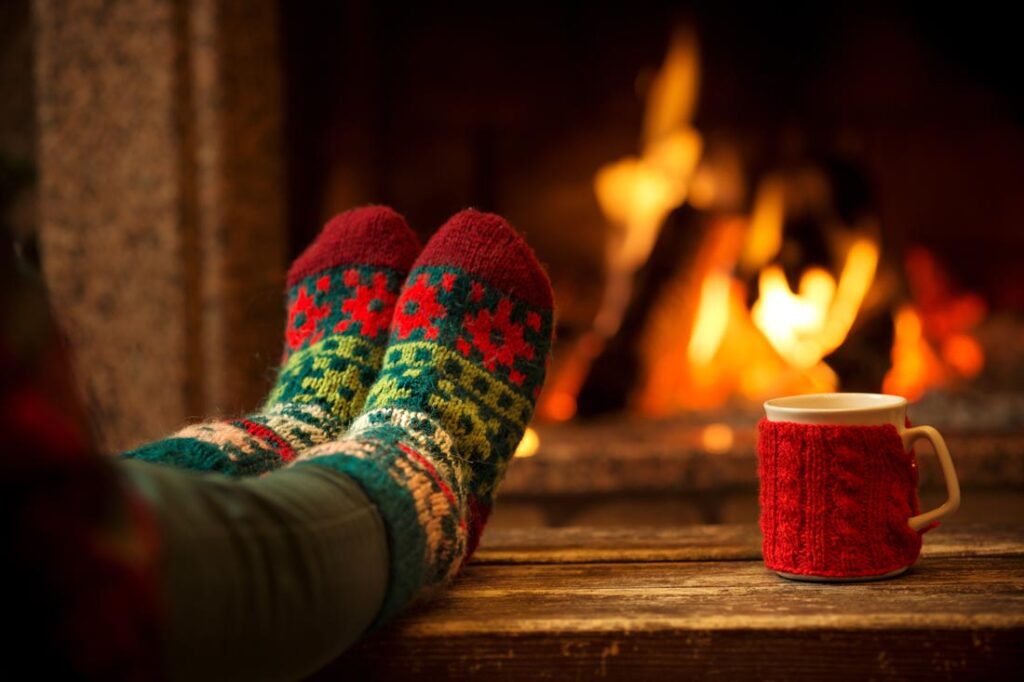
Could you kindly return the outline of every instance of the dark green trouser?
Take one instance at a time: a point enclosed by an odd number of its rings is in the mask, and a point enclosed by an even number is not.
[[[316,670],[357,640],[373,619],[383,601],[388,581],[389,561],[385,528],[376,508],[351,478],[317,466],[282,470],[262,478],[239,480],[212,474],[199,474],[138,461],[122,460],[118,463],[132,487],[154,506],[162,533],[162,589],[168,609],[165,618],[165,668],[171,679],[295,679]]]

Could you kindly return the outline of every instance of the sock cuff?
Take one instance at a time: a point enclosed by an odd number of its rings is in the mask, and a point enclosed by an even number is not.
[[[458,473],[437,450],[451,441],[435,423],[424,415],[382,410],[364,415],[346,438],[311,449],[302,454],[296,465],[324,466],[352,477],[377,507],[387,529],[391,563],[388,593],[375,625],[384,623],[411,601],[432,591],[449,580],[461,566],[466,550],[466,508],[464,486]]]
[[[120,454],[118,458],[137,460],[156,464],[173,466],[187,470],[218,473],[230,476],[243,476],[260,471],[260,467],[266,465],[265,459],[276,458],[276,453],[261,447],[253,447],[246,457],[233,457],[229,455],[224,445],[189,436],[175,435]],[[236,428],[228,423],[211,423],[210,427]]]

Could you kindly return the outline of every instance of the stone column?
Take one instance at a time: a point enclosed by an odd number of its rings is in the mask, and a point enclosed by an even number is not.
[[[280,348],[281,294],[285,245],[281,82],[276,5],[272,0],[35,0],[40,241],[44,267],[54,306],[72,344],[79,381],[102,446],[112,452],[164,434],[192,418],[253,408],[267,387]]]

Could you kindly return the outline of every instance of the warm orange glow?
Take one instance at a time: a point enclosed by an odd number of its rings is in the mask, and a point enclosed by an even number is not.
[[[689,125],[697,95],[699,65],[696,38],[692,32],[680,31],[675,34],[663,64],[648,93],[643,136],[643,147],[639,156],[630,156],[603,166],[595,175],[594,188],[600,208],[610,223],[612,230],[606,253],[607,272],[604,295],[595,323],[595,330],[606,338],[617,332],[628,301],[634,273],[648,258],[666,216],[685,201],[690,182],[701,155],[703,144],[701,135]]]
[[[976,294],[956,292],[950,280],[934,256],[922,247],[909,252],[906,262],[906,270],[915,305],[904,307],[897,312],[894,322],[895,337],[892,352],[892,366],[885,378],[884,390],[913,399],[921,397],[928,389],[953,385],[959,381],[976,377],[984,368],[985,356],[981,345],[971,332],[983,320],[986,313],[986,303]]]
[[[706,156],[702,136],[691,124],[700,83],[697,40],[692,32],[675,33],[662,65],[648,91],[639,152],[604,165],[594,175],[593,186],[598,204],[610,227],[605,253],[604,288],[592,326],[555,368],[537,407],[540,417],[563,421],[576,415],[576,399],[594,361],[619,330],[631,300],[636,272],[649,260],[667,216],[686,202],[703,213],[693,225],[704,234],[694,254],[659,291],[639,340],[640,372],[630,404],[644,414],[661,417],[683,410],[719,408],[734,398],[761,400],[772,395],[839,390],[839,377],[824,359],[843,345],[861,316],[875,314],[899,288],[899,274],[887,270],[877,279],[880,255],[877,225],[837,225],[837,211],[829,211],[830,192],[824,172],[788,169],[764,176],[758,185],[748,216],[736,213],[749,199],[740,148],[717,141]],[[948,278],[930,253],[920,248],[909,253],[906,270],[912,303],[896,313],[892,366],[882,389],[916,399],[931,387],[975,376],[984,368],[984,352],[970,330],[985,317],[985,301],[974,295],[954,295]],[[790,287],[782,262],[789,267],[801,257],[802,240],[784,241],[786,217],[812,216],[827,225],[823,236],[835,265],[806,267]],[[731,448],[733,433],[726,424],[712,424],[701,435],[707,452],[725,452]]]
[[[545,404],[546,409],[542,412],[542,416],[553,421],[566,421],[572,418],[575,414],[577,406],[575,396],[571,393],[564,391],[551,394]]]
[[[831,352],[840,346],[845,339],[853,325],[863,302],[873,282],[879,258],[879,249],[877,243],[867,238],[862,238],[854,242],[847,253],[846,260],[824,330],[822,343],[826,354]]]
[[[942,345],[942,356],[946,363],[952,367],[962,376],[966,378],[974,378],[980,373],[984,366],[985,356],[980,344],[976,339],[967,334],[958,334],[945,340]]]
[[[577,407],[576,399],[593,361],[604,347],[604,339],[597,333],[592,331],[585,334],[572,346],[571,350],[554,369],[552,376],[538,400],[538,416],[553,421],[567,421],[575,415]]]
[[[808,369],[794,367],[778,353],[751,320],[744,283],[728,274],[738,260],[748,230],[746,220],[728,217],[712,222],[691,267],[681,270],[678,276],[663,287],[644,334],[642,350],[644,369],[635,404],[640,411],[651,416],[665,416],[681,410],[711,409],[720,407],[735,395],[757,401],[774,395],[835,390],[835,374],[822,362]]]
[[[703,138],[690,124],[696,102],[699,79],[698,45],[694,32],[683,30],[674,35],[661,68],[651,84],[647,97],[641,153],[606,164],[594,176],[594,189],[599,206],[609,223],[609,238],[606,245],[604,290],[590,332],[583,336],[552,375],[549,388],[539,401],[538,412],[544,419],[567,420],[576,413],[576,398],[594,359],[619,329],[632,292],[634,274],[649,257],[665,218],[686,200],[689,187],[703,149]]]
[[[540,439],[535,429],[529,427],[525,430],[524,435],[514,453],[514,457],[521,458],[526,458],[534,456],[538,451],[540,443]]]
[[[688,359],[692,364],[705,365],[711,361],[720,345],[728,322],[729,302],[731,278],[726,272],[716,271],[705,278],[702,284],[700,297],[693,329],[688,347]]]
[[[704,449],[713,454],[720,454],[728,452],[732,447],[734,443],[734,433],[732,428],[725,424],[719,423],[709,425],[703,429],[701,438]]]
[[[921,318],[912,306],[905,306],[896,313],[894,321],[895,337],[891,353],[892,367],[885,377],[883,383],[883,392],[903,396],[910,400],[915,400],[921,397],[927,388],[944,384],[945,378],[941,364],[924,337]]]
[[[784,199],[784,186],[779,179],[771,177],[760,183],[756,194],[746,243],[741,258],[741,265],[748,271],[753,271],[766,265],[781,249],[785,206]]]
[[[771,266],[762,270],[759,279],[759,297],[752,310],[753,320],[778,353],[795,367],[806,370],[816,366],[825,356],[840,346],[848,334],[873,280],[879,254],[877,244],[870,239],[862,238],[854,243],[849,250],[838,284],[828,272],[820,268],[810,268],[802,274],[797,293],[791,291],[780,266]]]
[[[677,131],[681,124],[692,120],[700,83],[698,45],[695,33],[691,29],[679,28],[673,34],[665,59],[659,72],[654,78],[648,93],[644,124],[644,145],[650,145]]]

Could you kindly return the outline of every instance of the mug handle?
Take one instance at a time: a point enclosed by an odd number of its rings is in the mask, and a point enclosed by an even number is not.
[[[958,480],[952,460],[944,439],[936,429],[930,426],[920,426],[906,429],[901,435],[904,450],[909,450],[917,440],[924,438],[930,442],[939,460],[945,480],[948,498],[940,507],[912,517],[907,521],[910,528],[916,531],[939,519],[956,511],[960,504],[960,489]]]

